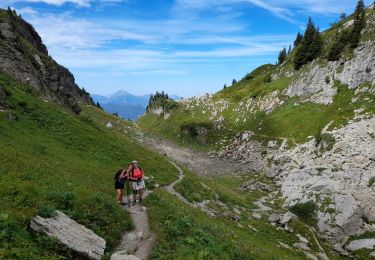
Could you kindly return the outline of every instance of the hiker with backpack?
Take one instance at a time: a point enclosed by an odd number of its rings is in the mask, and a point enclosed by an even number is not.
[[[124,187],[126,184],[127,188],[127,194],[129,189],[128,173],[126,169],[119,169],[116,173],[114,177],[115,181],[116,196],[116,200],[119,204],[124,205],[127,203],[123,202],[124,191]],[[130,199],[128,197],[128,199],[130,203]]]
[[[132,161],[132,162],[131,166],[130,164],[127,171],[129,178],[132,183],[133,193],[133,205],[137,204],[136,203],[136,198],[137,192],[139,195],[139,202],[142,203],[143,195],[143,190],[145,187],[144,177],[144,173],[141,167],[139,167],[137,161]]]

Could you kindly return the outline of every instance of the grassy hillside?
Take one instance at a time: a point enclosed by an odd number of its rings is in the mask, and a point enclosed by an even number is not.
[[[210,98],[195,98],[180,102],[169,112],[168,117],[158,116],[149,112],[137,121],[141,127],[150,133],[163,136],[178,143],[204,150],[222,148],[239,131],[250,130],[255,133],[254,138],[263,141],[283,139],[288,138],[291,142],[300,143],[306,141],[309,136],[318,136],[322,128],[332,121],[332,127],[343,125],[354,116],[354,110],[364,107],[364,112],[374,112],[373,95],[365,91],[355,95],[355,91],[342,84],[338,80],[327,78],[326,83],[334,83],[337,92],[332,104],[327,105],[314,103],[304,97],[289,97],[284,92],[293,81],[302,77],[311,67],[305,66],[296,72],[293,68],[293,61],[295,48],[288,55],[285,62],[279,65],[266,64],[245,75],[242,79],[233,85],[221,90]],[[320,55],[314,62],[315,67],[325,67],[328,63],[326,56],[335,36],[353,16],[349,17],[335,24],[329,29],[322,33],[324,45]],[[375,41],[374,32],[371,23],[375,22],[375,10],[367,10],[367,16],[368,23],[366,33],[362,35],[360,42]],[[344,50],[343,55],[344,59],[348,60],[353,57],[353,51]],[[207,131],[203,137],[198,135],[195,130],[200,127],[204,127]],[[373,82],[364,82],[359,88],[374,87]],[[267,106],[273,106],[277,108],[267,112]],[[221,126],[217,127],[219,119]],[[358,100],[351,102],[354,97]],[[278,75],[276,78],[271,75]]]
[[[53,240],[29,230],[28,225],[31,218],[38,214],[49,217],[55,209],[63,211],[77,221],[91,229],[107,241],[107,259],[120,239],[123,232],[133,227],[128,214],[114,202],[113,177],[115,170],[126,165],[132,159],[138,159],[148,175],[152,175],[157,183],[163,185],[173,182],[177,177],[177,171],[165,158],[145,149],[138,145],[133,136],[131,125],[92,106],[83,106],[83,111],[80,116],[74,116],[69,111],[54,104],[48,103],[34,96],[30,88],[16,83],[7,76],[0,74],[0,84],[5,87],[7,94],[7,102],[11,108],[0,112],[0,194],[2,199],[0,203],[0,259],[71,259],[73,253]],[[295,236],[270,225],[266,219],[259,220],[249,217],[255,206],[251,203],[261,197],[262,193],[248,193],[240,191],[238,187],[239,183],[253,177],[246,176],[224,177],[213,179],[197,176],[185,169],[186,178],[175,188],[192,203],[216,197],[230,208],[239,207],[243,209],[239,223],[225,217],[210,217],[201,211],[179,201],[159,188],[146,199],[152,230],[157,235],[157,243],[152,253],[153,259],[184,259],[188,258],[201,259],[206,258],[215,259],[302,259],[302,252],[285,249],[278,245],[278,241],[291,245],[298,240]],[[109,121],[114,127],[109,129],[105,126]],[[258,232],[249,229],[248,225],[257,228]],[[17,119],[9,120],[9,114]],[[210,207],[217,207],[214,203]]]
[[[118,168],[127,166],[132,159],[137,159],[144,168],[147,175],[153,175],[159,184],[169,183],[176,178],[175,169],[162,157],[139,146],[123,132],[127,125],[115,117],[109,115],[94,107],[82,105],[83,111],[80,116],[75,116],[56,105],[47,103],[32,95],[32,88],[17,84],[7,76],[0,74],[0,84],[6,88],[7,100],[11,108],[0,113],[0,255],[0,259],[70,259],[70,252],[43,236],[34,234],[28,230],[29,220],[37,214],[48,215],[55,209],[62,210],[77,221],[91,229],[107,241],[107,252],[111,251],[119,240],[124,230],[130,229],[132,225],[129,217],[114,201],[113,175]],[[104,126],[110,121],[115,125],[111,130]],[[10,112],[17,120],[8,120]]]

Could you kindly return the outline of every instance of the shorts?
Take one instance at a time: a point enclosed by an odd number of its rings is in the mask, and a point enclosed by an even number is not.
[[[115,189],[124,189],[124,183],[121,182],[117,180],[115,182]]]
[[[138,182],[136,181],[132,181],[132,184],[133,190],[139,190],[145,188],[145,184],[144,180],[142,180]]]

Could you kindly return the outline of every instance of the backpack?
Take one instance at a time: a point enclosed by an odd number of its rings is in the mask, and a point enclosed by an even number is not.
[[[126,179],[126,178],[122,180],[119,179],[119,177],[124,169],[119,169],[116,173],[114,177],[114,180],[123,181]]]

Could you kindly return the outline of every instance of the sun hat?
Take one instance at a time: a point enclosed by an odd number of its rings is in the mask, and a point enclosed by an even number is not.
[[[132,164],[138,164],[138,162],[134,160],[133,159]]]

